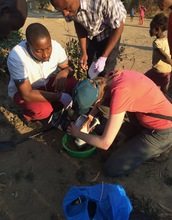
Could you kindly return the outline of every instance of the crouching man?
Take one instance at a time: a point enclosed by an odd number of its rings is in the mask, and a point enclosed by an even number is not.
[[[69,66],[67,57],[65,51],[60,44],[53,40],[52,40],[49,32],[46,27],[39,23],[32,23],[27,27],[26,32],[26,40],[21,42],[13,48],[9,55],[7,62],[8,67],[10,74],[10,81],[8,87],[8,94],[13,100],[23,111],[23,115],[28,121],[33,120],[41,120],[49,117],[52,112],[68,106],[72,103],[72,99],[70,95],[74,86],[76,85],[77,81],[73,76],[73,69]]]

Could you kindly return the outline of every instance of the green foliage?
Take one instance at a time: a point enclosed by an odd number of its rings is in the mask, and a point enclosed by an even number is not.
[[[8,55],[12,48],[21,41],[23,40],[23,34],[19,31],[13,31],[8,39],[6,39],[2,41],[0,41],[0,74],[5,73],[7,71],[7,67],[6,64]]]
[[[72,38],[69,42],[66,43],[66,51],[71,67],[73,67],[75,72],[75,77],[79,80],[81,80],[87,77],[87,72],[82,69],[79,63],[79,62],[81,55],[81,50],[80,45],[78,41],[78,40]]]
[[[50,1],[48,0],[41,0],[37,1],[39,2],[39,8],[42,9],[46,8],[50,3]]]

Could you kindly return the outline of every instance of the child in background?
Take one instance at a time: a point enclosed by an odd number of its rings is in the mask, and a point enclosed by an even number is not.
[[[172,57],[172,12],[171,10],[168,20],[168,31],[167,29],[168,33],[167,31],[168,35],[168,41],[170,49],[170,53]]]
[[[172,62],[169,47],[167,38],[164,34],[164,31],[168,30],[167,29],[168,19],[163,13],[159,13],[154,17],[150,24],[150,35],[151,37],[156,36],[156,38],[153,42],[153,46],[152,65],[152,69],[151,69],[144,74],[157,84],[157,86],[159,86],[163,93],[166,93],[168,90],[171,74],[171,68]]]
[[[168,31],[167,29],[168,33],[168,40],[170,49],[170,53],[172,56],[172,11],[171,12],[169,16],[168,23]],[[161,10],[165,10],[168,9],[172,10],[172,5],[172,0],[158,0],[158,5]]]
[[[140,15],[139,16],[139,23],[137,24],[142,25],[144,24],[144,17],[146,10],[146,8],[142,5],[140,5],[139,8]]]
[[[134,14],[135,12],[133,7],[132,6],[130,13],[130,18],[132,22],[133,20]]]

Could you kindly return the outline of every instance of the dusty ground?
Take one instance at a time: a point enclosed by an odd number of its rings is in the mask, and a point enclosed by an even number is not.
[[[161,219],[168,220],[172,219],[172,154],[166,162],[159,163],[151,161],[142,165],[129,175],[125,177],[110,179],[106,178],[103,173],[103,164],[108,152],[97,150],[93,155],[88,158],[82,159],[77,159],[69,156],[62,148],[61,141],[63,132],[54,129],[38,137],[17,145],[15,150],[0,152],[0,220],[63,220],[62,203],[64,196],[71,186],[76,185],[87,185],[105,182],[109,183],[120,184],[124,187],[133,204],[135,212],[131,215],[130,219],[142,219],[146,220],[153,219]],[[138,26],[138,21],[136,17],[132,23],[128,17],[126,23],[121,42],[121,55],[118,61],[118,67],[136,70],[144,72],[151,67],[151,60],[152,40],[149,35],[149,24],[150,20],[146,20],[144,26]],[[3,77],[0,81],[0,122],[0,140],[3,141],[9,140],[13,141],[27,135],[34,133],[35,130],[27,126],[23,120],[20,112],[13,104],[7,95],[7,86],[8,78]],[[62,18],[55,18],[55,14],[49,16],[46,12],[44,18],[38,14],[30,13],[25,25],[23,28],[23,33],[29,23],[35,22],[39,22],[45,25],[49,30],[53,39],[55,39],[65,46],[65,42],[76,36],[72,25],[67,25]],[[42,127],[46,126],[44,121]]]

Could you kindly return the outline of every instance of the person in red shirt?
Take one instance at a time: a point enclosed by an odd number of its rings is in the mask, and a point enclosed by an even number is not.
[[[139,14],[140,12],[139,16],[139,20],[138,24],[141,25],[145,24],[144,23],[144,15],[145,17],[146,8],[142,5],[140,5],[139,8]]]
[[[125,127],[124,116],[129,113],[136,117],[137,125],[131,122],[130,120],[129,129],[123,134],[127,136],[133,128],[136,132],[131,139],[131,136],[125,143],[115,150],[106,162],[105,167],[106,174],[111,177],[117,177],[126,174],[144,162],[150,159],[158,156],[165,151],[170,148],[172,141],[172,121],[148,115],[146,113],[152,113],[161,115],[172,116],[172,106],[171,104],[153,81],[141,73],[129,70],[121,70],[111,76],[107,79],[100,77],[93,79],[86,79],[78,83],[73,90],[73,101],[76,112],[78,110],[79,114],[87,114],[89,111],[90,122],[98,111],[97,110],[101,105],[110,107],[109,114],[105,128],[102,135],[87,134],[80,131],[81,128],[76,126],[72,123],[70,125],[67,130],[68,134],[74,136],[83,140],[89,144],[104,150],[108,150],[118,134],[119,130]],[[90,112],[90,106],[94,107]]]

